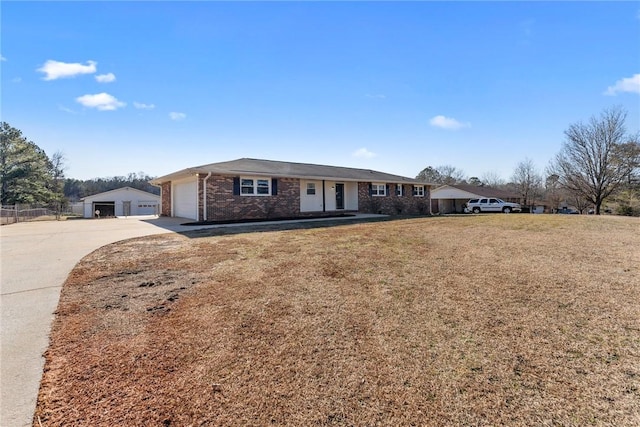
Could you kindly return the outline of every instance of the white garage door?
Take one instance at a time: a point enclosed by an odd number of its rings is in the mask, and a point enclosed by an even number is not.
[[[150,201],[139,201],[137,207],[137,215],[154,215],[158,213],[159,211],[158,207],[156,202]]]
[[[172,193],[173,195],[174,210],[173,214],[174,216],[192,219],[197,219],[196,209],[197,199],[197,192],[196,181],[190,181],[192,182],[177,183],[174,185]]]

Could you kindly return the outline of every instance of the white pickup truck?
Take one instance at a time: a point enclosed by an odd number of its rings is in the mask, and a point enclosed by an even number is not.
[[[498,198],[481,198],[479,199],[470,199],[466,204],[465,212],[471,212],[475,213],[486,212],[502,212],[506,213],[517,212],[521,212],[521,206],[516,203],[506,202]]]

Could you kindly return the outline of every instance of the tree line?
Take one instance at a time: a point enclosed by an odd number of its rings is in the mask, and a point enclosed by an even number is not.
[[[147,182],[153,178],[143,172],[131,173],[126,176],[119,176],[86,180],[81,180],[65,177],[66,164],[64,155],[61,151],[57,151],[50,157],[36,144],[25,137],[20,130],[12,127],[4,121],[0,125],[0,169],[1,205],[25,204],[41,207],[48,207],[59,212],[70,202],[77,201],[86,196],[127,186],[159,195],[159,188],[155,187]]]
[[[126,176],[117,176],[85,180],[81,180],[70,178],[65,179],[63,191],[65,197],[71,201],[77,201],[84,197],[119,188],[125,187],[129,187],[159,195],[161,190],[157,187],[152,185],[147,182],[154,178],[142,172],[130,173]]]
[[[570,125],[564,133],[565,138],[559,151],[546,167],[544,172],[540,172],[528,157],[517,164],[509,181],[505,181],[495,172],[489,171],[481,177],[467,177],[463,171],[451,165],[435,167],[429,166],[421,171],[415,178],[438,184],[467,184],[493,187],[513,192],[521,197],[525,206],[532,206],[546,201],[551,209],[557,209],[562,205],[571,205],[582,213],[591,208],[595,214],[600,214],[605,201],[611,204],[617,214],[640,216],[640,138],[638,134],[629,134],[626,130],[625,124],[627,113],[618,106],[605,110],[598,116],[593,116],[586,122],[578,122]]]
[[[466,177],[463,171],[451,165],[435,167],[427,166],[415,178],[437,184],[460,184],[485,185],[512,191],[522,197],[524,206],[532,206],[543,201],[551,204],[550,208],[557,208],[562,204],[569,204],[582,212],[593,207],[595,214],[600,214],[605,201],[611,202],[618,214],[640,216],[640,138],[638,134],[629,134],[625,127],[627,113],[617,106],[603,111],[599,116],[593,116],[588,121],[571,124],[564,133],[565,137],[560,150],[550,162],[543,172],[539,171],[528,157],[518,163],[509,181],[505,181],[495,172],[489,171],[480,177]],[[76,201],[87,196],[127,186],[159,195],[159,189],[149,184],[152,177],[142,172],[119,176],[81,180],[64,177],[66,167],[64,155],[59,150],[49,158],[41,148],[24,137],[21,132],[3,121],[0,125],[0,176],[2,205],[27,204],[51,207],[59,211],[66,203]]]

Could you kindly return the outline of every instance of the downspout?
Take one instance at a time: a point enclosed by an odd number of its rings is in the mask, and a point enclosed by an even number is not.
[[[200,221],[200,217],[199,212],[200,214],[198,203],[199,203],[198,198],[198,194],[200,186],[200,182],[199,178],[200,174],[198,173],[195,174],[196,178],[196,221]]]
[[[207,176],[203,179],[203,216],[204,221],[208,221],[207,202],[207,180],[211,177],[212,173],[213,172],[209,172]]]

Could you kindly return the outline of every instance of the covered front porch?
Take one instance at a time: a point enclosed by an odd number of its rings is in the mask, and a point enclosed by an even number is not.
[[[300,180],[300,212],[333,212],[358,211],[358,183],[347,181],[313,180],[303,180]]]

